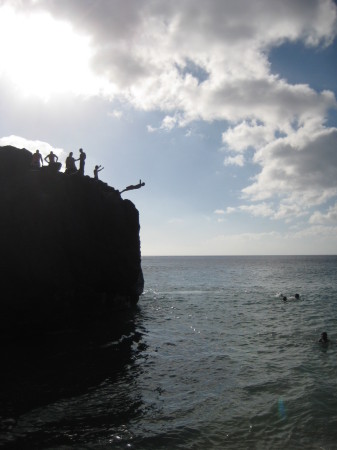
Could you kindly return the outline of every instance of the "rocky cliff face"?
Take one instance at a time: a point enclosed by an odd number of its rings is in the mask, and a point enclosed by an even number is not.
[[[122,199],[119,192],[103,183],[86,176],[70,175],[53,171],[46,167],[33,171],[30,166],[32,154],[28,150],[11,147],[0,147],[0,247],[1,251],[0,270],[1,292],[0,313],[0,331],[4,333],[11,332],[15,334],[32,330],[39,331],[84,325],[107,315],[116,315],[118,310],[129,307],[137,302],[143,288],[139,233],[139,214],[132,202]]]

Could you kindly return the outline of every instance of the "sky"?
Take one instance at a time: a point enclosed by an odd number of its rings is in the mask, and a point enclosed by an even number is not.
[[[87,153],[86,174],[92,177],[95,164],[104,166],[99,179],[120,190],[141,180],[146,183],[142,189],[122,193],[123,197],[131,200],[140,212],[141,255],[250,255],[337,254],[337,4],[331,0],[178,0],[0,0],[0,146],[12,145],[34,151],[38,148],[45,157],[52,149],[63,163],[70,151],[78,158],[80,147]]]

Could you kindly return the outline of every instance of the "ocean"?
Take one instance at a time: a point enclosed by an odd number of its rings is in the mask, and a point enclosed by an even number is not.
[[[206,257],[142,257],[145,289],[135,312],[125,314],[121,339],[109,341],[108,332],[96,339],[83,337],[70,330],[65,334],[35,345],[27,342],[23,348],[13,348],[5,358],[0,387],[1,448],[16,449],[157,449],[337,449],[337,256],[212,256]],[[329,344],[318,343],[322,331],[328,332]],[[301,296],[297,301],[293,296],[297,293]]]

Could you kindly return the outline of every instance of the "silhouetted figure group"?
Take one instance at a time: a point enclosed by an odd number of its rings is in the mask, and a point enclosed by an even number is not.
[[[73,158],[73,152],[70,152],[67,158],[65,163],[66,167],[65,173],[70,174],[78,173],[84,177],[84,172],[86,155],[81,147],[79,150],[80,154],[78,159]],[[48,163],[48,167],[53,170],[58,171],[61,169],[62,164],[58,160],[58,156],[51,151],[43,160],[42,156],[37,149],[36,152],[32,155],[31,166],[32,168],[37,169],[44,165],[42,161],[46,161]],[[79,165],[79,169],[77,169],[75,162],[80,161]]]
[[[75,159],[72,152],[70,152],[66,159],[65,164],[65,174],[71,175],[74,174],[78,174],[84,177],[84,172],[85,166],[86,154],[81,147],[79,150],[79,158]],[[54,171],[60,171],[62,164],[58,160],[58,156],[51,151],[43,160],[42,156],[37,149],[36,152],[32,155],[31,166],[34,169],[38,169],[45,164],[42,162],[45,161],[48,163],[48,167]],[[120,191],[120,194],[127,191],[138,189],[146,185],[140,180],[138,184],[132,185],[127,186],[124,190]],[[98,181],[98,173],[105,168],[100,165],[96,165],[94,169],[94,179]],[[77,170],[76,163],[79,160],[79,167]]]
[[[70,152],[67,158],[66,159],[66,168],[65,173],[68,174],[72,174],[77,173],[83,176],[84,176],[84,171],[86,156],[86,155],[81,147],[79,150],[80,154],[79,158],[76,160],[73,156],[73,152]],[[77,169],[75,162],[80,161],[79,169]]]

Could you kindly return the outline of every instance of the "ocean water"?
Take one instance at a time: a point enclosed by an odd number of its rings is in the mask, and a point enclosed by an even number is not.
[[[22,349],[13,348],[5,361],[7,370],[2,370],[0,397],[1,403],[0,415],[2,419],[0,445],[5,448],[34,449],[320,449],[337,449],[337,256],[239,257],[144,257],[142,263],[146,288],[134,313],[126,316],[122,338],[117,341],[104,337],[89,340],[70,332],[34,347],[29,343]],[[322,331],[327,331],[330,341],[327,346],[317,343]],[[296,292],[300,295],[299,301],[292,298]],[[287,303],[282,300],[282,295],[289,297]]]

